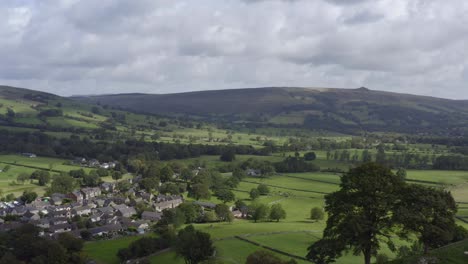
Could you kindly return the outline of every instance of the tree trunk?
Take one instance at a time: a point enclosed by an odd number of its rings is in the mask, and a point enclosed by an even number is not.
[[[368,248],[363,251],[364,255],[365,264],[371,264],[371,259],[372,253],[371,255],[371,250],[372,249]]]

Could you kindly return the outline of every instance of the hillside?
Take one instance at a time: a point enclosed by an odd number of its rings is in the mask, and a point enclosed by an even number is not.
[[[366,88],[350,89],[271,87],[272,88],[241,89],[206,91],[170,94],[125,94],[76,97],[72,98],[85,102],[92,102],[121,108],[137,112],[159,114],[181,114],[201,117],[228,123],[235,121],[255,123],[257,126],[264,125],[299,127],[349,133],[378,132],[428,133],[446,135],[464,135],[468,128],[468,101],[461,101],[414,95],[375,91]]]

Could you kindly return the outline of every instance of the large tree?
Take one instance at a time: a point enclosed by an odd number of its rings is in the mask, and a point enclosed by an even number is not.
[[[339,256],[344,249],[352,249],[354,254],[363,254],[365,264],[370,264],[372,256],[376,254],[383,239],[391,245],[390,239],[394,222],[392,215],[399,201],[399,192],[404,185],[404,181],[392,173],[390,169],[376,163],[366,163],[349,171],[341,179],[340,190],[330,194],[325,197],[326,204],[325,209],[328,215],[327,225],[324,231],[323,238],[309,247],[308,258],[319,263],[328,263],[319,261],[317,252],[329,254],[332,260]]]
[[[442,246],[452,241],[456,228],[454,217],[457,211],[456,203],[450,192],[444,190],[418,185],[410,185],[402,189],[402,203],[394,214],[396,222],[401,223],[403,231],[407,231],[411,233],[415,233],[418,237],[420,241],[424,246],[424,252],[427,253],[430,248],[434,248]]]
[[[190,225],[179,231],[175,245],[175,249],[178,256],[180,256],[184,258],[186,264],[196,264],[206,260],[213,255],[215,249],[214,248],[213,243],[210,237],[210,234],[195,230],[193,226]]]
[[[270,213],[269,217],[271,220],[275,220],[275,221],[279,222],[280,219],[285,219],[286,217],[286,211],[283,209],[281,204],[277,203],[271,206]]]

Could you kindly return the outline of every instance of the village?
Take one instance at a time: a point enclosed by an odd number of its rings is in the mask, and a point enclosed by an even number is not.
[[[69,232],[78,238],[82,238],[86,240],[95,239],[107,239],[126,235],[145,234],[162,218],[163,210],[176,208],[185,201],[182,195],[169,195],[161,194],[155,195],[144,190],[139,187],[142,176],[136,176],[130,179],[121,180],[128,182],[128,190],[120,191],[118,182],[103,182],[97,187],[84,187],[68,193],[54,193],[49,196],[37,198],[30,203],[25,203],[18,199],[8,202],[0,202],[0,232],[16,229],[26,223],[31,224],[41,229],[41,236],[55,238],[59,233]],[[96,160],[87,160],[83,158],[76,158],[71,162],[81,166],[108,169],[114,169],[116,162],[101,163]],[[213,210],[217,204],[206,202],[194,201],[193,203],[207,210]],[[145,210],[138,212],[136,207],[143,204]],[[32,153],[21,154],[31,158],[37,157]],[[235,211],[233,216],[240,217],[242,213]],[[177,178],[178,174],[172,177]]]
[[[0,202],[0,231],[7,231],[18,227],[26,223],[32,224],[42,229],[41,235],[51,237],[64,232],[71,232],[74,236],[85,239],[96,238],[111,238],[117,235],[126,235],[145,234],[151,226],[161,219],[163,210],[177,207],[185,201],[181,195],[154,195],[141,190],[130,189],[122,195],[116,188],[116,184],[106,182],[97,187],[91,187],[79,189],[67,194],[55,193],[48,197],[41,197],[28,204],[23,204],[19,201],[9,202]],[[215,204],[207,202],[193,202],[203,208],[209,210],[214,209]],[[138,216],[135,206],[142,201],[150,210],[145,210]],[[87,220],[84,227],[77,223],[85,216]],[[12,220],[7,221],[2,219]]]

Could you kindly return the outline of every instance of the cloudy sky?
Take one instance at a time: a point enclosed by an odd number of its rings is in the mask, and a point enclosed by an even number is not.
[[[197,90],[271,86],[332,87],[353,88],[363,86],[373,89],[420,94],[451,98],[468,99],[468,1],[462,0],[198,0],[60,0],[9,0],[0,2],[0,84],[4,84],[52,92],[64,95],[132,92],[165,93]]]

